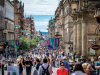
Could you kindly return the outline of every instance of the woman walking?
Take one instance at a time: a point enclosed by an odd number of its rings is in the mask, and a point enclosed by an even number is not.
[[[25,65],[24,60],[24,58],[21,58],[21,59],[17,66],[19,66],[20,75],[23,75],[23,69]]]
[[[60,63],[60,67],[61,68],[57,69],[57,75],[68,75],[68,68],[67,70],[64,66],[64,62],[62,62]]]
[[[70,75],[88,75],[86,74],[85,73],[81,63],[76,63],[73,71],[73,74]]]

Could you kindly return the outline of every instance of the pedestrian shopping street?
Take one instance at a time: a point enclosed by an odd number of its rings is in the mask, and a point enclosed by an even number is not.
[[[100,0],[0,0],[0,75],[100,75],[100,23]]]

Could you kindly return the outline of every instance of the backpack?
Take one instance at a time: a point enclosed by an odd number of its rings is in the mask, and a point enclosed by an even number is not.
[[[49,66],[49,64],[46,69],[43,67],[43,64],[42,66],[43,69],[42,74],[43,75],[49,75],[50,74],[48,70]]]

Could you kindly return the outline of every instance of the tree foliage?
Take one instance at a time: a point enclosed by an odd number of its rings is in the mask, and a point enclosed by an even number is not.
[[[39,38],[38,40],[37,36],[33,36],[35,37],[30,41],[30,46],[31,48],[37,46],[39,43]]]
[[[30,40],[30,39],[23,36],[23,38],[22,36],[19,40],[19,46],[20,50],[28,50],[32,48],[37,46],[39,43],[39,41],[36,35],[35,37],[34,35],[33,39]]]

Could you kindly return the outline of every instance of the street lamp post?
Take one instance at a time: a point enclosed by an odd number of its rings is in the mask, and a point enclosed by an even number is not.
[[[8,19],[5,19],[5,31],[7,28]],[[6,39],[5,41],[6,44]],[[7,53],[6,56],[7,58]],[[6,36],[4,37],[6,38]],[[6,52],[6,49],[5,50]]]
[[[19,27],[20,27],[20,25],[16,25],[12,27],[14,27],[14,54],[16,54],[15,52],[16,44],[15,42],[16,38],[15,40],[16,36],[15,37],[16,33],[15,35],[15,29]],[[16,57],[16,56],[15,55],[15,57]]]
[[[8,50],[8,46],[6,46],[6,59],[7,61],[7,56]]]

